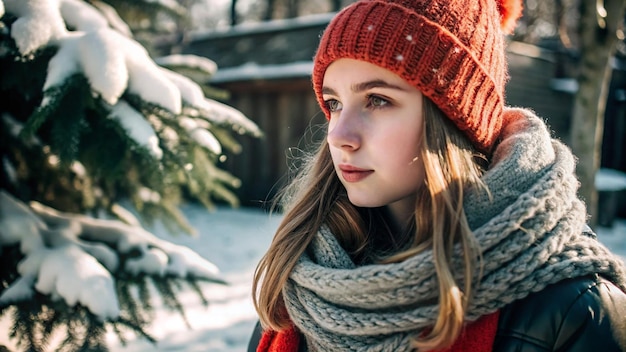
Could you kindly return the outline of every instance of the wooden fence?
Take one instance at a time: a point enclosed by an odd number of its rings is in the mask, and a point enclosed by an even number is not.
[[[242,180],[242,186],[237,193],[243,205],[262,206],[272,199],[278,190],[283,186],[288,174],[289,165],[295,162],[294,158],[301,154],[300,150],[322,137],[319,132],[325,120],[314,98],[309,78],[270,81],[240,82],[220,85],[231,93],[231,99],[227,102],[241,111],[258,125],[265,135],[261,139],[244,136],[238,139],[242,142],[242,154],[229,156],[224,167]]]

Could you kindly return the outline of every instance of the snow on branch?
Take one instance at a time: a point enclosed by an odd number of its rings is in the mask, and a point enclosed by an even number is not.
[[[255,136],[260,136],[262,133],[255,123],[248,119],[244,114],[232,107],[217,101],[209,99],[204,99],[199,106],[200,111],[204,113],[200,116],[211,122],[226,124],[230,124],[239,127],[238,133],[242,134],[247,131],[251,133]]]
[[[124,101],[121,101],[113,107],[109,118],[116,120],[125,130],[128,135],[140,145],[145,146],[152,155],[157,159],[161,159],[163,154],[162,150],[159,146],[159,140],[153,128],[141,114]]]
[[[126,224],[115,220],[95,219],[87,216],[63,213],[34,201],[28,206],[0,189],[0,247],[18,244],[25,258],[18,265],[19,278],[0,294],[0,306],[31,299],[36,291],[62,301],[71,306],[81,304],[102,320],[119,318],[120,308],[115,288],[115,274],[121,271],[133,276],[148,275],[159,277],[191,278],[223,283],[216,266],[188,248],[158,238],[141,227]]]
[[[174,54],[172,55],[165,56],[154,59],[158,65],[169,68],[182,68],[193,69],[204,73],[211,77],[217,70],[217,64],[213,60],[195,55],[190,55]]]
[[[159,65],[151,58],[145,48],[131,38],[128,29],[120,26],[110,7],[103,7],[104,11],[85,2],[77,0],[5,0],[6,11],[18,17],[11,27],[11,34],[21,55],[25,57],[32,57],[36,51],[49,47],[56,47],[57,51],[50,60],[43,89],[44,93],[43,106],[49,102],[54,89],[66,83],[72,75],[81,74],[85,76],[94,95],[99,97],[112,106],[117,119],[120,111],[129,111],[124,107],[117,107],[125,93],[134,94],[146,102],[163,108],[176,115],[181,115],[185,104],[201,112],[201,117],[213,123],[233,125],[241,133],[249,132],[256,136],[261,134],[257,126],[237,110],[206,97],[198,84],[183,76]],[[185,65],[189,68],[213,74],[217,66],[210,60],[189,55],[180,55],[161,58],[159,64],[176,70]],[[216,140],[212,134],[201,132],[202,136],[191,136],[214,152]],[[136,142],[157,154],[156,148],[144,139]],[[135,119],[136,114],[131,113],[129,119]]]
[[[5,0],[5,11],[18,17],[11,27],[12,36],[16,44],[22,55],[27,56],[31,54],[35,51],[66,35],[67,31],[60,13],[58,1],[35,1]]]
[[[132,37],[132,33],[129,27],[124,20],[120,17],[115,9],[110,5],[104,2],[100,1],[92,1],[91,4],[98,9],[101,13],[107,20],[110,26],[119,32],[123,34],[128,37]]]
[[[218,124],[224,124],[236,126],[241,129],[240,133],[248,132],[255,136],[260,136],[261,132],[257,125],[236,109],[227,105],[205,97],[201,88],[190,79],[176,72],[171,71],[164,68],[161,72],[173,83],[174,83],[181,93],[183,100],[199,111],[198,115],[210,122]],[[188,111],[182,111],[186,114],[193,115],[195,114]]]
[[[90,6],[86,6],[85,2],[80,0],[64,0],[60,2],[60,10],[62,17],[67,25],[74,28],[79,31],[84,31],[86,32],[108,27],[109,23],[108,19],[99,11],[95,8]]]

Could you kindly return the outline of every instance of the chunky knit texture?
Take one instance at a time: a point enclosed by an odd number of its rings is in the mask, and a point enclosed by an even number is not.
[[[609,279],[626,292],[626,269],[623,263],[592,236],[583,231],[586,219],[585,205],[576,197],[578,182],[574,174],[574,157],[565,145],[552,139],[544,122],[530,112],[520,109],[507,109],[504,113],[507,123],[493,156],[493,160],[483,179],[491,191],[492,199],[479,190],[468,194],[464,205],[470,224],[480,246],[484,263],[482,280],[478,283],[466,317],[470,322],[494,312],[510,303],[564,279],[598,273]],[[432,326],[438,314],[437,299],[438,291],[432,252],[426,251],[399,263],[356,266],[331,233],[323,227],[314,238],[309,249],[298,261],[283,292],[289,315],[313,351],[410,351],[409,339]],[[462,273],[462,259],[455,259],[452,264],[453,273]],[[455,258],[461,258],[461,249],[457,245]]]
[[[325,30],[315,57],[312,78],[314,90],[319,103],[328,118],[330,114],[322,99],[322,87],[324,75],[329,65],[339,58],[349,58],[370,62],[393,72],[417,88],[437,105],[474,143],[482,151],[489,152],[501,129],[504,103],[504,88],[508,77],[504,46],[504,32],[501,25],[510,30],[521,13],[521,0],[500,1],[492,0],[420,0],[416,1],[398,0],[389,1],[365,0],[352,4],[337,14]]]

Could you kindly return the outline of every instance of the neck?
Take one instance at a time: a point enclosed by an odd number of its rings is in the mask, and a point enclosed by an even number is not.
[[[392,203],[386,206],[388,213],[390,219],[395,229],[400,230],[407,228],[413,218],[415,211],[415,201],[414,197],[411,201],[404,200]]]

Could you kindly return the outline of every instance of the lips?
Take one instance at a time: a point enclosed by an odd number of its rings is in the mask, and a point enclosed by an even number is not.
[[[340,169],[342,178],[347,182],[353,183],[354,182],[358,182],[364,179],[370,175],[375,171],[372,170],[364,169],[345,164],[341,164],[337,166]]]

